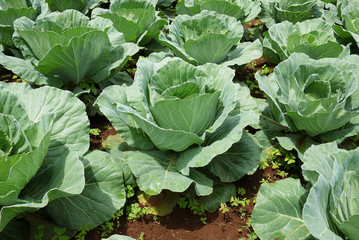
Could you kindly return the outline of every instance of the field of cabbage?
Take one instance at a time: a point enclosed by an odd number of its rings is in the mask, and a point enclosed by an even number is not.
[[[247,239],[280,240],[288,239],[359,240],[359,0],[60,0],[0,0],[0,240],[40,240],[99,239],[119,240],[184,239],[188,240]]]

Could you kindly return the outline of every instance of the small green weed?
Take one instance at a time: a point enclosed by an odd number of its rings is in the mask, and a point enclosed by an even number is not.
[[[127,185],[126,188],[126,197],[129,198],[133,197],[135,194],[135,187],[137,186],[133,185],[134,186],[130,185]]]
[[[220,206],[219,211],[220,211],[224,214],[230,211],[230,208],[225,204],[227,203],[221,203]]]
[[[231,206],[236,207],[240,205],[243,207],[246,207],[244,206],[249,205],[250,201],[250,199],[244,198],[242,199],[235,197],[232,196],[230,200]]]
[[[143,232],[142,231],[138,239],[139,240],[144,240],[145,233]]]
[[[195,199],[191,199],[189,195],[186,195],[186,196],[179,199],[178,204],[180,208],[189,208],[193,213],[193,214],[202,216],[203,214],[204,216],[206,209],[207,211],[206,207],[198,203]]]
[[[246,194],[246,190],[242,187],[239,187],[237,191],[238,195],[242,196]]]
[[[126,210],[127,220],[135,220],[141,217],[142,216],[150,214],[152,212],[154,212],[154,207],[149,207],[147,206],[141,207],[139,203],[132,203],[131,205],[127,206],[126,205]]]
[[[101,130],[97,128],[94,128],[90,129],[89,133],[90,135],[99,136],[101,132]]]
[[[87,226],[81,226],[78,233],[75,237],[75,239],[81,240],[85,240],[85,238],[86,234],[94,227],[90,224],[85,225]]]
[[[56,235],[51,238],[51,240],[69,240],[70,238],[68,236],[62,235],[66,233],[66,228],[61,228],[55,227],[54,230]]]
[[[42,240],[42,239],[44,236],[45,230],[45,226],[43,225],[38,225],[37,229],[38,231],[34,236],[35,240]]]
[[[205,217],[201,217],[200,220],[204,225],[208,224],[206,222],[207,218]]]

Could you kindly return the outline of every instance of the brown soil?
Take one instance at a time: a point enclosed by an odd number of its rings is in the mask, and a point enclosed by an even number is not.
[[[268,74],[273,70],[274,66],[273,64],[269,63],[267,59],[262,56],[262,57],[259,58],[254,60],[249,63],[243,68],[234,68],[236,72],[235,75],[235,81],[238,81],[243,82],[247,84],[250,90],[252,96],[256,98],[265,98],[265,93],[261,90],[259,88],[257,80],[255,79],[255,75],[256,73],[261,71],[265,67],[270,71]]]
[[[245,29],[250,28],[254,28],[260,26],[258,25],[263,25],[264,23],[260,21],[261,20],[257,18],[248,23],[242,24],[242,25]]]
[[[96,150],[100,150],[105,151],[102,147],[102,143],[108,136],[112,135],[116,135],[117,133],[115,129],[106,117],[98,115],[96,115],[92,117],[88,117],[90,118],[90,129],[97,128],[101,131],[99,135],[91,135],[90,133],[90,149],[91,151]]]

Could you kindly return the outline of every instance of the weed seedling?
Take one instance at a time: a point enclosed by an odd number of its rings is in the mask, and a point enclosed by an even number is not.
[[[238,195],[242,196],[246,194],[246,190],[242,187],[239,187],[237,192],[238,194]]]
[[[35,235],[35,237],[34,235],[35,240],[42,240],[42,239],[44,236],[45,230],[43,229],[45,229],[44,225],[38,225],[37,229],[38,231]]]
[[[66,228],[61,228],[55,227],[54,230],[56,235],[51,238],[51,240],[67,240],[71,239],[67,236],[63,236],[61,235],[65,234],[66,230]]]
[[[219,210],[224,214],[230,211],[229,207],[225,204],[227,203],[221,203],[220,205],[220,209]]]
[[[143,232],[142,231],[138,239],[139,240],[144,240],[144,237],[145,233]]]
[[[101,130],[97,128],[94,128],[90,129],[89,133],[90,135],[99,136],[101,132]]]
[[[75,239],[81,240],[85,240],[85,238],[86,234],[94,227],[90,224],[85,225],[87,226],[81,226],[78,233],[75,237]]]

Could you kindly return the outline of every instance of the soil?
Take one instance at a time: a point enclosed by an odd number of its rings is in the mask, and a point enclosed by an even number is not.
[[[268,62],[268,60],[262,56],[262,57],[259,58],[254,60],[249,63],[244,67],[233,68],[235,71],[235,79],[233,80],[243,82],[247,84],[250,90],[251,94],[252,97],[257,98],[265,98],[265,93],[261,90],[259,88],[257,80],[255,79],[255,75],[256,73],[262,71],[265,67],[269,72],[265,74],[267,74],[271,73],[274,68],[275,65]]]
[[[98,135],[94,135],[90,134],[90,149],[91,151],[96,150],[100,150],[105,151],[102,147],[102,142],[107,139],[108,136],[112,135],[116,135],[117,133],[115,129],[107,118],[103,116],[97,114],[97,115],[90,117],[89,116],[90,122],[90,128],[92,129],[96,128],[100,130],[100,134]]]

